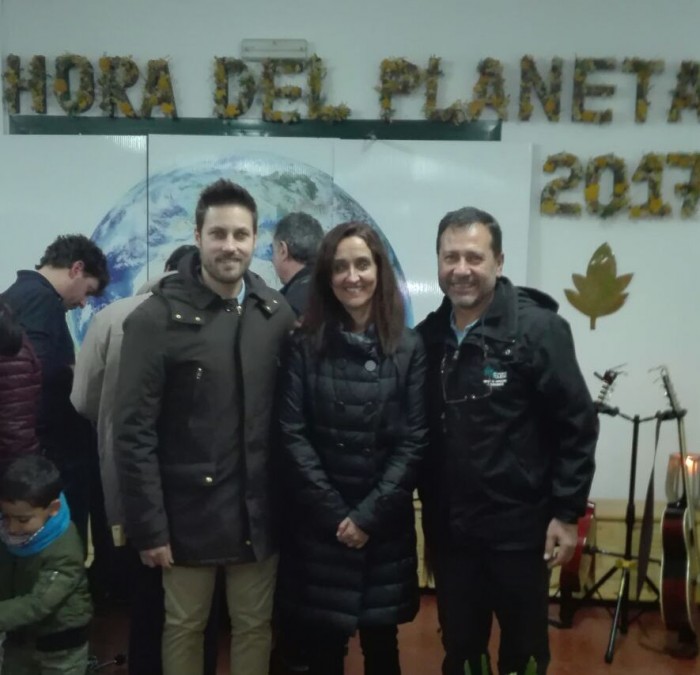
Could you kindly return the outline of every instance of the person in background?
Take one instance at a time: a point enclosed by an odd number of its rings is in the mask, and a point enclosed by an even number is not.
[[[97,427],[98,450],[107,521],[110,528],[116,528],[117,539],[121,539],[124,521],[123,509],[120,496],[113,447],[113,423],[116,388],[123,335],[123,323],[133,310],[150,297],[152,288],[162,279],[162,275],[145,283],[134,296],[117,300],[104,307],[92,318],[77,356],[70,400],[77,411]],[[173,251],[165,264],[164,274],[175,272],[180,260],[187,254],[196,250],[195,245],[183,245]]]
[[[249,675],[267,675],[270,657],[272,608],[278,557],[269,464],[270,440],[279,348],[295,321],[294,313],[281,295],[249,271],[257,236],[257,207],[252,196],[242,187],[223,178],[202,190],[195,212],[197,251],[181,260],[177,274],[164,277],[147,299],[129,315],[125,323],[115,406],[114,449],[128,536],[145,565],[162,568],[165,603],[165,625],[163,633],[163,668],[165,675],[197,675],[202,672],[203,654],[202,634],[209,613],[218,569],[223,568],[231,629],[231,673]]]
[[[0,477],[10,462],[21,456],[38,453],[39,444],[36,432],[36,424],[41,392],[41,366],[26,336],[7,305],[0,300]]]
[[[127,568],[131,605],[127,667],[130,675],[160,675],[162,671],[161,648],[164,614],[161,567],[151,567],[141,564],[138,553],[124,538],[124,516],[114,455],[113,420],[124,322],[131,312],[151,295],[151,289],[161,280],[160,276],[142,285],[137,295],[112,302],[95,315],[89,326],[76,361],[71,400],[77,411],[97,426],[97,431],[100,468],[107,522],[112,531],[116,547],[126,543],[129,550]],[[204,666],[205,675],[215,675],[217,650],[216,621],[210,620],[205,631]],[[197,250],[195,245],[182,245],[174,250],[165,263],[164,274],[175,273],[181,259]]]
[[[84,542],[87,542],[87,526],[90,507],[90,485],[91,465],[98,462],[94,451],[94,436],[91,427],[75,410],[70,401],[75,353],[73,342],[66,321],[66,311],[85,306],[88,297],[101,294],[109,282],[106,258],[98,246],[84,235],[65,235],[59,237],[47,247],[35,271],[25,270],[17,272],[17,280],[3,293],[3,298],[24,330],[41,363],[42,375],[41,403],[37,427],[40,445],[45,455],[55,463],[61,474],[72,517]]]
[[[302,212],[294,212],[286,215],[277,223],[273,237],[273,247],[272,262],[279,279],[284,285],[280,291],[299,317],[303,314],[306,308],[313,265],[322,239],[324,235],[321,224],[309,214]]]
[[[74,524],[70,522],[69,506],[61,489],[62,481],[59,472],[50,460],[39,455],[27,455],[10,463],[0,481],[0,632],[7,631],[2,675],[33,675],[37,673],[63,675],[85,675],[88,664],[88,633],[92,610],[83,555],[83,545]]]
[[[287,623],[295,622],[306,637],[306,653],[310,675],[341,675],[348,637],[359,630],[366,675],[398,675],[400,671],[396,625],[413,620],[419,605],[413,499],[412,495],[427,440],[424,400],[425,357],[419,337],[404,326],[403,303],[388,256],[376,232],[368,224],[349,222],[336,226],[323,238],[310,288],[309,306],[283,360],[281,370],[279,425],[280,480],[284,488],[285,521],[283,528],[278,596],[279,610]]]
[[[324,235],[322,226],[315,218],[305,212],[294,212],[286,215],[276,225],[273,237],[273,245],[272,262],[278,277],[284,285],[280,290],[299,318],[303,315],[306,309],[313,267],[319,247]],[[282,625],[279,616],[276,621],[275,640],[271,668],[273,675],[285,675],[291,673],[307,672],[308,669],[302,647],[303,639],[296,624]]]
[[[545,674],[549,662],[548,619],[549,568],[568,562],[577,542],[577,519],[584,514],[594,471],[594,456],[598,426],[592,401],[576,360],[570,327],[556,312],[557,303],[537,290],[515,287],[502,273],[504,259],[500,226],[490,213],[468,207],[447,213],[439,224],[437,236],[438,279],[445,296],[441,306],[416,327],[424,340],[428,362],[427,402],[431,444],[420,476],[425,539],[434,569],[439,617],[445,654],[442,675],[464,675],[466,662],[473,673],[481,672],[481,656],[487,657],[493,613],[500,623],[499,673],[524,673],[530,658],[535,658],[538,674]]]

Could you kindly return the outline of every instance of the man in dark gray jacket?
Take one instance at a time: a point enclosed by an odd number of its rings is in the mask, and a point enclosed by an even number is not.
[[[324,235],[322,226],[315,218],[305,212],[294,212],[286,215],[277,223],[273,239],[272,263],[278,276],[284,285],[280,291],[299,317],[306,311],[311,277],[317,253]]]
[[[126,531],[147,566],[162,566],[166,616],[163,638],[163,675],[197,675],[202,670],[202,632],[206,623],[218,566],[225,567],[227,597],[232,626],[231,672],[267,675],[270,646],[270,621],[277,562],[269,471],[270,430],[279,347],[294,323],[294,314],[282,296],[249,271],[257,233],[257,205],[244,188],[222,179],[204,189],[197,204],[195,240],[200,251],[182,259],[177,274],[164,278],[149,297],[125,321],[115,416],[115,454],[125,510]]]

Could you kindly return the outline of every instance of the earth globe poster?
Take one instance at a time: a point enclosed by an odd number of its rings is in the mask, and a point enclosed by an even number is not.
[[[509,276],[518,283],[525,282],[530,201],[532,156],[530,145],[483,142],[456,143],[413,141],[352,141],[328,139],[155,136],[149,140],[149,276],[161,274],[164,261],[175,246],[193,241],[194,208],[199,190],[220,177],[230,178],[246,187],[257,201],[259,212],[258,238],[252,269],[274,287],[280,286],[271,264],[272,236],[277,221],[291,211],[305,211],[316,217],[326,230],[343,221],[356,220],[370,224],[383,239],[402,292],[408,323],[412,326],[440,303],[442,296],[436,280],[435,237],[438,222],[446,211],[470,204],[489,210],[501,220],[507,244],[518,254],[509,259]],[[146,279],[138,277],[135,288]],[[144,269],[133,271],[143,275]]]
[[[325,139],[252,138],[160,136],[151,138],[149,145],[149,196],[148,275],[162,274],[163,263],[175,246],[193,242],[194,211],[198,195],[202,188],[219,178],[228,178],[248,189],[255,199],[258,207],[258,233],[255,253],[251,269],[262,276],[273,288],[281,286],[272,266],[272,240],[276,224],[285,215],[294,211],[303,211],[315,217],[327,231],[339,223],[354,220],[368,223],[378,232],[387,250],[400,286],[409,323],[413,323],[411,300],[403,270],[382,227],[362,205],[361,200],[346,192],[333,178],[336,169],[335,154],[338,141]],[[136,288],[141,284],[143,269],[135,269]]]
[[[510,249],[518,251],[508,272],[515,281],[524,281],[527,247],[527,217],[529,211],[531,162],[530,147],[488,143],[349,141],[317,139],[163,136],[120,137],[2,137],[0,148],[18,158],[10,172],[6,165],[0,177],[3,222],[0,279],[4,290],[14,279],[14,269],[32,269],[46,246],[59,234],[78,232],[88,235],[104,249],[112,280],[103,296],[91,299],[86,307],[69,313],[69,326],[79,344],[94,313],[113,300],[134,294],[144,281],[162,273],[164,261],[178,245],[194,243],[194,212],[200,190],[218,178],[228,178],[248,188],[259,206],[259,229],[252,269],[274,287],[280,286],[271,264],[272,234],[279,219],[291,211],[305,211],[317,218],[325,230],[350,219],[367,222],[378,232],[386,247],[402,291],[408,321],[411,326],[440,303],[441,293],[436,283],[435,236],[438,221],[446,211],[472,204],[491,211],[502,223]]]

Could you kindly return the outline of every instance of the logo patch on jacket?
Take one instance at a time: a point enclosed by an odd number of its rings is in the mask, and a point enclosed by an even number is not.
[[[508,376],[507,371],[498,371],[492,366],[486,365],[483,372],[484,378],[483,383],[492,389],[501,388],[505,386],[508,380]]]

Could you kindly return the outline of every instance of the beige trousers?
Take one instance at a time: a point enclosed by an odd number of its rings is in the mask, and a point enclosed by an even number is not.
[[[271,620],[278,559],[277,554],[264,561],[225,567],[226,597],[231,624],[230,675],[268,675],[271,644]],[[203,675],[203,633],[209,614],[215,583],[217,568],[212,566],[202,567],[176,566],[163,570],[163,585],[165,597],[165,621],[162,647],[164,675]]]

